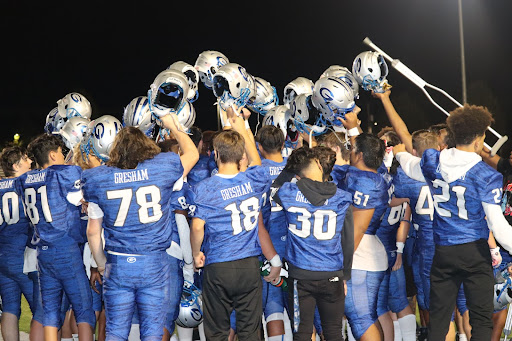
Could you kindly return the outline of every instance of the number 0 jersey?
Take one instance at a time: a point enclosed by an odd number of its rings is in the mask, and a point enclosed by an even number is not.
[[[183,169],[179,156],[172,152],[158,154],[153,158],[139,163],[135,169],[123,169],[107,166],[101,166],[84,171],[82,176],[84,199],[89,202],[99,205],[104,214],[103,223],[105,242],[105,250],[130,254],[147,254],[159,251],[165,251],[171,244],[173,229],[171,225],[171,218],[170,201],[174,183],[182,177]]]
[[[24,250],[29,237],[29,221],[25,214],[22,204],[22,197],[17,194],[15,190],[15,178],[0,180],[0,246],[3,248],[7,246],[18,250]]]
[[[54,165],[42,170],[34,170],[26,173],[17,178],[16,182],[17,194],[23,197],[26,213],[35,228],[36,236],[40,238],[39,243],[53,245],[69,245],[83,242],[84,235],[80,218],[82,195],[80,191],[80,180],[82,171],[80,167],[67,165]]]
[[[258,219],[262,207],[268,203],[267,197],[271,182],[266,167],[256,166],[232,176],[221,175],[217,174],[196,184],[188,194],[187,203],[195,206],[194,217],[205,221],[205,233],[202,247],[205,255],[205,264],[231,261],[261,255],[261,249],[258,236]]]
[[[278,194],[284,209],[288,226],[288,230],[286,246],[286,259],[295,266],[305,270],[316,271],[337,271],[343,269],[343,254],[341,236],[346,212],[352,202],[351,194],[338,188],[335,195],[328,199],[323,206],[314,206],[306,199],[295,183],[286,182],[279,190]]]

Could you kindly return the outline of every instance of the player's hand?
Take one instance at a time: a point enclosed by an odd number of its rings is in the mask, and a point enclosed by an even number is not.
[[[204,267],[205,263],[205,257],[204,253],[200,251],[198,254],[193,256],[194,260],[194,265],[196,269],[199,269]]]
[[[386,98],[389,98],[391,92],[390,88],[388,89],[382,93],[372,91],[371,94],[373,97],[378,99],[382,100]]]
[[[227,108],[226,112],[228,120],[231,125],[232,129],[242,134],[246,132],[245,120],[243,118],[243,109],[248,110],[244,108],[238,108],[234,105],[228,108]]]
[[[402,254],[397,252],[396,260],[395,263],[392,268],[392,271],[396,271],[400,269],[402,266]]]
[[[174,131],[180,130],[181,124],[179,123],[177,115],[173,114],[169,114],[162,117],[160,117],[160,119],[164,128],[171,130],[171,132],[176,132]]]
[[[348,130],[359,126],[358,113],[362,110],[357,106],[355,106],[354,110],[351,112],[345,114],[345,118],[338,118],[342,123],[347,130]]]
[[[98,265],[97,269],[99,274],[102,276],[104,275],[105,268],[104,266],[100,266]]]
[[[394,155],[396,155],[401,152],[405,152],[406,150],[405,145],[401,143],[402,144],[398,144],[393,147],[393,151]]]
[[[490,250],[492,261],[492,265],[495,269],[497,267],[501,264],[502,260],[502,257],[500,253],[500,248],[498,247],[494,248],[491,248]]]
[[[185,264],[183,267],[183,272],[184,280],[189,282],[192,283],[194,282],[194,268],[193,264]]]
[[[268,282],[275,283],[276,281],[280,276],[281,270],[281,266],[277,267],[271,266],[269,275],[263,277],[264,280]]]
[[[97,293],[100,294],[100,293],[96,286],[96,282],[97,282],[101,285],[103,284],[102,281],[102,277],[99,272],[97,268],[91,267],[90,269],[91,273],[90,280],[89,280],[91,288]]]

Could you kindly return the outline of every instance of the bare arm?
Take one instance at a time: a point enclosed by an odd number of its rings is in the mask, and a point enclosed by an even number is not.
[[[201,251],[201,247],[204,237],[204,229],[205,221],[201,219],[197,218],[193,218],[192,221],[190,233],[190,242],[192,250],[192,254],[194,262],[196,268],[202,268],[205,263],[205,255]]]
[[[351,145],[355,147],[355,139],[359,134],[363,132],[360,126],[359,120],[357,115],[361,110],[357,105],[353,111],[345,114],[345,119],[339,118],[340,122],[341,121],[348,132],[349,137]],[[358,134],[350,134],[350,130],[354,128],[357,128],[358,132]]]
[[[245,151],[249,161],[249,166],[261,165],[261,159],[259,155],[254,141],[254,137],[248,132],[251,130],[246,128],[245,121],[242,117],[237,116],[232,108],[228,108],[226,112],[228,119],[231,124],[232,129],[238,132],[244,138],[245,144]],[[242,110],[248,110],[243,108]]]
[[[102,222],[103,218],[93,219],[89,218],[88,222],[87,231],[87,235],[90,248],[95,261],[97,265],[98,271],[102,274],[105,268],[106,259],[103,248],[103,243],[101,238],[102,230]]]
[[[273,259],[277,254],[273,245],[270,237],[267,230],[264,225],[263,221],[263,217],[260,211],[258,222],[258,235],[260,242],[262,252],[266,259],[269,260]],[[281,266],[271,266],[271,270],[269,275],[265,276],[264,279],[268,282],[273,281],[280,276]]]
[[[375,209],[360,209],[352,206],[353,213],[354,227],[354,251],[356,251],[358,246],[362,239],[371,221]]]
[[[495,169],[497,169],[498,165],[499,160],[500,162],[500,157],[497,155],[492,156],[490,155],[490,151],[486,148],[484,147],[480,153],[480,155],[484,161],[486,163]]]
[[[378,93],[372,92],[373,97],[378,98],[381,100],[387,116],[393,128],[399,137],[401,141],[405,145],[407,152],[412,153],[413,151],[412,141],[412,137],[405,123],[395,109],[390,99],[390,95],[391,91],[389,89],[383,93]]]
[[[195,145],[188,135],[182,131],[178,129],[179,123],[176,115],[167,115],[160,118],[163,122],[164,128],[170,129],[170,130],[178,142],[179,146],[183,153],[180,157],[182,165],[184,169],[183,174],[184,178],[195,165],[199,159],[199,153]]]
[[[402,267],[402,260],[403,250],[398,250],[398,244],[404,245],[406,241],[409,231],[411,223],[410,221],[411,217],[411,207],[407,204],[405,208],[405,213],[403,218],[400,222],[400,224],[396,234],[397,250],[396,259],[395,263],[392,268],[392,271],[395,271]]]

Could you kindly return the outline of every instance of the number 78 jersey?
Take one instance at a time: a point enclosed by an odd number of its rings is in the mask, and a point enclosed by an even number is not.
[[[203,243],[203,251],[205,255],[205,264],[231,261],[261,255],[261,249],[258,236],[258,220],[262,207],[268,203],[267,196],[272,182],[265,167],[256,166],[249,168],[233,177],[229,177],[217,174],[198,183],[187,194],[187,203],[195,206],[194,217],[205,221],[205,235]]]
[[[82,189],[85,201],[97,204],[103,212],[103,224],[106,250],[111,251],[130,254],[147,254],[160,251],[165,251],[171,244],[173,229],[171,223],[171,211],[170,202],[175,182],[182,177],[183,171],[179,155],[170,153],[161,153],[152,158],[139,163],[135,169],[123,169],[107,166],[101,166],[83,171],[82,182]]]
[[[424,152],[420,165],[423,174],[429,185],[433,198],[435,210],[434,219],[434,242],[439,245],[453,245],[471,242],[480,239],[488,239],[489,231],[485,218],[482,202],[493,204],[500,204],[502,189],[502,175],[482,161],[478,162],[463,175],[454,181],[448,183],[443,177],[440,170],[440,152],[433,149],[429,149]]]

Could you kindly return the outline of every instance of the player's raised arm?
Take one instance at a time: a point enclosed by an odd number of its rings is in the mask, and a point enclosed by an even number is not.
[[[187,134],[182,131],[178,129],[179,123],[176,115],[167,115],[159,118],[163,121],[163,126],[171,131],[178,142],[179,146],[183,153],[180,156],[181,162],[184,169],[183,176],[186,176],[189,172],[192,169],[199,159],[199,154],[197,149],[194,143]]]
[[[377,98],[381,100],[387,116],[393,128],[396,132],[409,153],[412,153],[413,147],[412,140],[412,136],[408,130],[407,126],[398,113],[395,109],[390,99],[391,90],[389,89],[382,93],[372,92],[373,97]]]
[[[424,177],[420,166],[421,158],[415,156],[405,151],[405,144],[400,144],[394,147],[395,157],[400,164],[402,168],[406,175],[413,179],[417,181],[426,182]]]
[[[241,116],[236,115],[234,110],[231,106],[226,112],[227,116],[233,130],[237,131],[244,138],[245,144],[245,151],[249,162],[249,166],[261,165],[261,159],[259,155],[254,141],[254,137],[251,136],[250,129],[247,129],[246,122]],[[242,112],[244,113],[248,109],[242,108]]]

